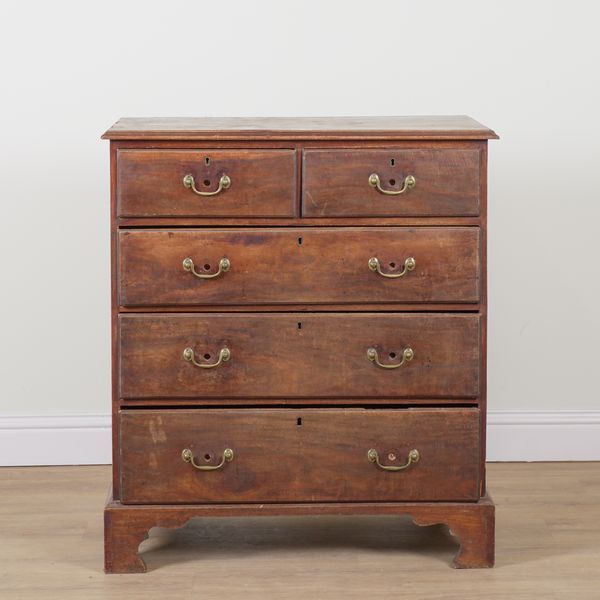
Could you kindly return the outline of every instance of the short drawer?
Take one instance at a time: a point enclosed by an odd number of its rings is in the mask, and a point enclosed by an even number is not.
[[[479,411],[475,409],[405,409],[375,410],[347,409],[269,409],[125,410],[120,413],[121,494],[123,503],[176,503],[364,501],[443,501],[476,500],[479,495]]]
[[[117,157],[117,210],[120,217],[290,217],[295,215],[296,181],[295,152],[289,150],[119,150]]]
[[[384,150],[308,150],[304,151],[302,215],[309,217],[360,217],[475,216],[479,215],[480,197],[480,150],[476,148],[470,149],[447,148],[443,149],[421,149],[391,148]]]
[[[119,234],[119,302],[124,306],[163,305],[230,305],[388,303],[477,303],[480,290],[480,233],[477,227],[334,228],[211,230],[122,230]]]
[[[288,314],[251,313],[158,315],[123,314],[119,316],[119,372],[120,394],[121,398],[190,398],[197,397],[224,398],[379,397],[383,398],[422,397],[460,398],[477,396],[479,391],[480,353],[480,317],[475,314],[410,314],[380,313]]]

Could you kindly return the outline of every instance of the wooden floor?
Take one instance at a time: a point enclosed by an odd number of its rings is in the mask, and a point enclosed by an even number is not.
[[[554,599],[600,600],[600,463],[564,463],[506,464],[489,465],[489,489],[497,504],[497,566],[490,570],[453,570],[448,565],[457,545],[443,526],[419,528],[406,518],[374,517],[343,517],[222,519],[197,519],[180,531],[154,529],[142,548],[150,572],[139,575],[104,575],[102,571],[102,511],[109,479],[109,467],[0,468],[0,596],[1,600],[28,599],[183,599],[301,599],[306,600],[403,598],[435,600]]]

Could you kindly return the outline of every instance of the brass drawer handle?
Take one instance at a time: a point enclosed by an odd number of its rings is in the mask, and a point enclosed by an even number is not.
[[[218,360],[214,363],[210,364],[200,363],[196,361],[194,351],[191,347],[186,347],[183,352],[183,359],[191,363],[200,368],[208,369],[217,367],[222,363],[230,360],[231,356],[231,351],[227,348],[222,348],[219,352]]]
[[[229,259],[225,258],[220,259],[217,272],[210,274],[201,273],[195,270],[195,266],[192,258],[188,257],[184,259],[182,264],[185,271],[190,272],[196,277],[200,279],[210,279],[218,277],[229,270],[231,266]]]
[[[380,178],[377,173],[374,173],[369,176],[368,182],[371,186],[376,188],[380,193],[387,195],[400,195],[404,193],[408,190],[414,188],[416,185],[416,178],[412,175],[408,175],[405,177],[403,185],[401,189],[396,191],[394,190],[387,190],[382,188]]]
[[[420,454],[417,449],[413,449],[409,452],[407,462],[403,465],[398,466],[384,465],[380,463],[379,458],[378,452],[374,449],[370,449],[367,454],[369,461],[376,464],[376,466],[383,470],[390,471],[399,471],[407,469],[411,464],[417,463],[420,459]]]
[[[416,266],[416,260],[412,257],[408,257],[404,262],[404,267],[402,271],[398,273],[385,273],[381,270],[381,266],[379,261],[377,257],[373,257],[368,260],[368,265],[371,270],[386,278],[399,278],[404,276],[408,272],[414,270]]]
[[[181,455],[183,461],[191,464],[195,469],[203,471],[210,471],[217,470],[223,467],[226,462],[231,462],[234,457],[234,453],[232,449],[228,448],[223,451],[223,456],[220,463],[217,465],[201,465],[196,462],[193,453],[190,449],[184,449]]]
[[[374,348],[369,348],[367,351],[367,355],[370,361],[374,362],[378,366],[382,368],[389,369],[394,369],[398,368],[402,366],[406,363],[411,361],[414,357],[414,351],[409,346],[403,350],[402,354],[402,358],[401,362],[393,364],[384,364],[380,362],[377,350]]]
[[[183,178],[183,184],[187,189],[191,189],[194,193],[200,196],[213,196],[218,194],[222,191],[228,189],[231,185],[231,180],[228,175],[224,174],[220,177],[219,184],[216,190],[212,191],[201,191],[196,188],[195,183],[194,177],[190,174],[186,174]]]

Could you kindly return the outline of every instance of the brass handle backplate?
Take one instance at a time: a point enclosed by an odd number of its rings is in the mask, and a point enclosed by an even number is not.
[[[368,262],[368,267],[373,271],[384,277],[389,278],[400,278],[404,276],[407,272],[414,270],[416,266],[416,260],[412,257],[408,257],[404,262],[404,267],[402,271],[398,273],[384,273],[381,269],[380,262],[377,257],[371,257]]]
[[[218,360],[214,363],[210,364],[202,363],[196,361],[194,350],[190,347],[186,347],[183,352],[183,359],[191,363],[200,368],[208,369],[217,367],[222,363],[228,361],[231,357],[231,353],[229,349],[225,347],[220,350],[219,353]]]
[[[378,366],[385,369],[394,369],[398,368],[411,361],[414,357],[414,351],[409,347],[405,348],[402,353],[402,358],[401,362],[397,363],[389,364],[384,364],[379,361],[379,356],[377,350],[374,347],[368,348],[367,353],[368,359],[373,362]]]
[[[191,464],[195,469],[203,471],[210,471],[217,470],[223,467],[226,462],[231,462],[234,457],[234,453],[232,449],[228,448],[224,450],[222,458],[220,463],[216,465],[201,465],[197,463],[194,457],[192,450],[188,449],[184,449],[181,455],[183,461]]]
[[[372,173],[369,177],[368,182],[371,186],[376,188],[380,193],[387,195],[399,195],[403,194],[408,190],[414,188],[416,185],[416,178],[412,175],[407,175],[404,180],[402,188],[399,190],[387,190],[381,187],[381,181],[379,175],[376,173]]]
[[[196,277],[200,279],[210,279],[215,278],[221,275],[229,270],[231,266],[229,259],[224,257],[219,261],[218,268],[217,272],[210,274],[197,272],[192,258],[188,257],[183,260],[182,265],[184,270],[192,273]]]
[[[390,471],[399,471],[407,469],[411,464],[417,463],[420,459],[420,454],[418,450],[414,449],[410,450],[406,463],[400,466],[384,465],[380,463],[379,458],[378,452],[374,449],[370,449],[367,454],[368,460],[373,463],[378,467],[383,470]]]
[[[231,185],[231,180],[228,175],[224,174],[220,177],[218,186],[216,190],[212,191],[202,191],[196,188],[195,183],[194,177],[190,174],[186,174],[183,178],[183,184],[187,189],[191,189],[194,193],[200,196],[213,196],[218,194],[222,191],[228,189]]]

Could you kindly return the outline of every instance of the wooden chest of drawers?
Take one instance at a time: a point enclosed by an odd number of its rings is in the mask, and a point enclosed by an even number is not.
[[[105,571],[130,572],[146,570],[137,548],[152,526],[179,527],[198,515],[409,514],[417,524],[446,523],[461,542],[454,566],[491,567],[494,557],[494,506],[485,491],[486,336],[486,190],[487,141],[497,135],[468,117],[400,117],[357,119],[123,119],[103,136],[111,141],[113,405],[113,488],[105,513]]]

